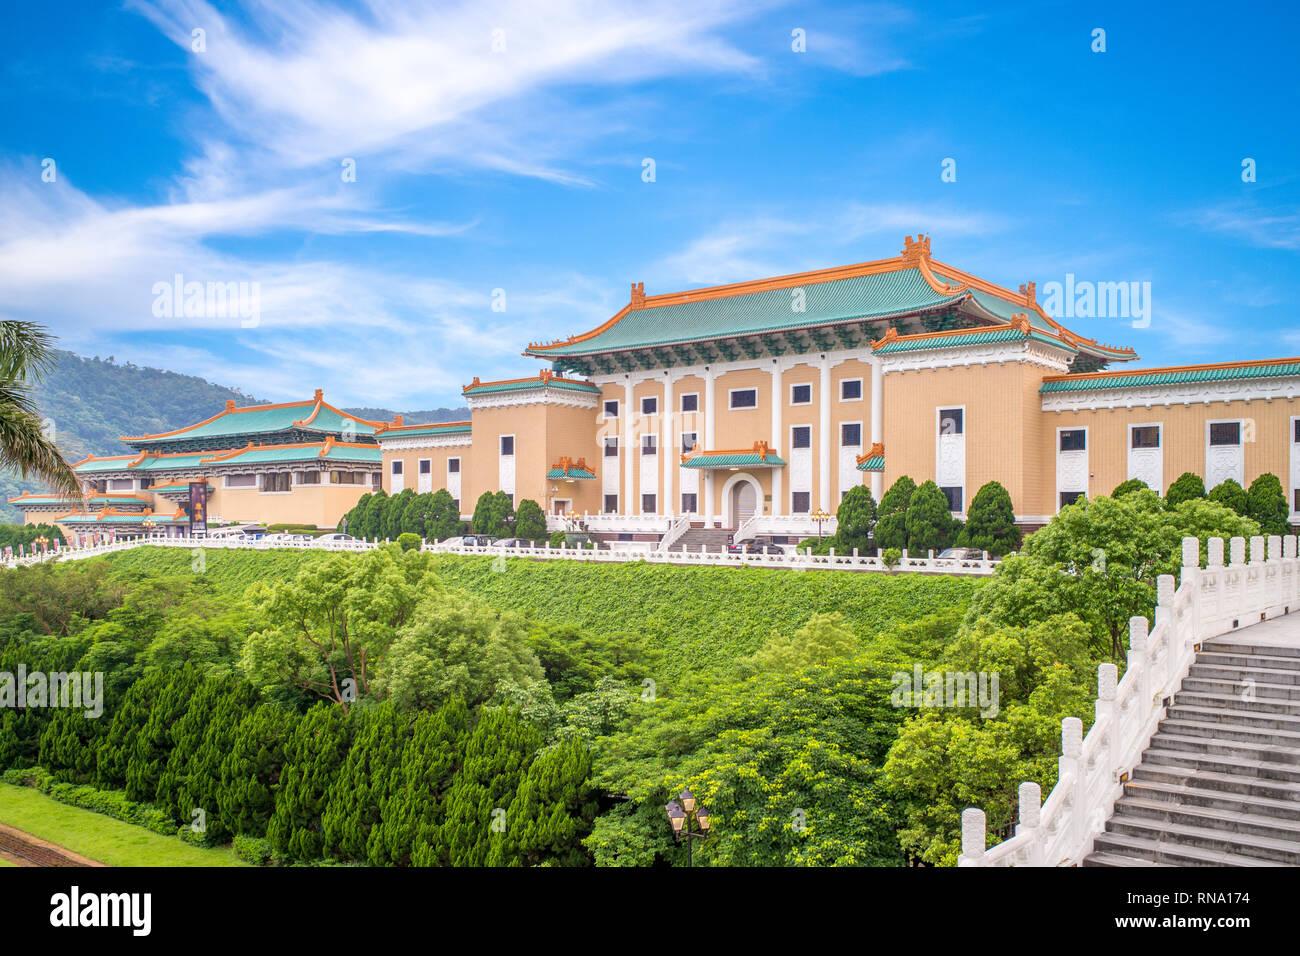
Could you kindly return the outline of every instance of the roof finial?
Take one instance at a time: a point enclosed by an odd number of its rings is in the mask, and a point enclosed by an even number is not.
[[[225,405],[225,411],[230,412],[234,411],[236,407],[236,403],[234,399],[227,399]]]
[[[636,282],[631,284],[631,296],[630,301],[632,309],[638,309],[643,307],[645,301],[644,282]]]
[[[1025,298],[1026,304],[1032,306],[1036,304],[1036,283],[1031,281],[1020,285],[1019,290],[1020,294]]]
[[[314,400],[319,403],[323,400],[323,390],[320,388],[316,388],[314,394]]]
[[[930,237],[918,232],[915,241],[912,236],[905,236],[904,248],[900,254],[904,260],[916,260],[930,257]]]
[[[394,427],[401,427],[403,424],[403,415],[399,413],[395,414],[394,421]]]

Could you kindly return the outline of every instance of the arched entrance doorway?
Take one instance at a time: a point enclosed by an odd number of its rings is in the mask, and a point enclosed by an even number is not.
[[[735,528],[743,521],[760,512],[762,503],[762,489],[756,478],[746,473],[732,475],[724,485],[722,497],[724,508],[723,521],[726,528]]]

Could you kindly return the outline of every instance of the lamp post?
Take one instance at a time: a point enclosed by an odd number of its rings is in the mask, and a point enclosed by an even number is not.
[[[146,536],[150,536],[158,524],[151,518],[147,518],[142,522],[142,526],[145,530]]]
[[[43,552],[46,551],[49,540],[45,535],[40,535],[34,539],[34,543],[40,545]]]
[[[711,824],[709,811],[697,805],[696,798],[688,787],[682,791],[678,800],[673,800],[666,804],[665,809],[674,833],[675,842],[687,841],[688,853],[688,867],[693,866],[693,846],[691,841],[697,839],[706,839],[710,831]],[[698,833],[691,829],[692,818],[698,827]]]
[[[809,517],[817,522],[818,526],[818,541],[821,542],[822,538],[822,523],[832,517],[819,507],[810,513]]]

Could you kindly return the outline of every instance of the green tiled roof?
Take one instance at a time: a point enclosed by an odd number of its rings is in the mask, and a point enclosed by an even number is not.
[[[180,523],[187,523],[188,519],[183,517],[165,516],[155,514],[147,515],[135,514],[127,515],[117,514],[107,515],[97,513],[93,514],[78,514],[68,515],[56,520],[57,524],[89,523],[100,524],[142,524],[145,519],[152,520],[157,524]]]
[[[567,471],[557,468],[549,470],[545,477],[549,480],[578,479],[593,479],[597,476],[589,471],[575,468]]]
[[[76,465],[76,473],[89,473],[125,470],[130,463],[134,460],[136,456],[122,456],[113,458],[97,458],[84,461]]]
[[[430,424],[414,428],[407,427],[381,432],[376,436],[381,440],[414,437],[428,437],[461,434],[467,435],[471,433],[471,425],[467,423],[452,423],[448,424],[430,423]]]
[[[312,415],[316,401],[307,401],[274,407],[247,406],[228,412],[223,412],[208,421],[164,435],[131,437],[126,440],[134,444],[148,444],[209,438],[227,438],[234,435],[271,433],[297,428],[338,434],[349,431],[357,435],[373,435],[375,430],[373,426],[346,416],[324,404],[311,422],[303,425],[296,424]]]
[[[597,386],[584,382],[579,382],[556,378],[546,380],[538,378],[514,382],[508,382],[488,383],[469,387],[464,390],[464,395],[477,395],[511,391],[518,391],[543,388],[562,389],[587,392],[599,394],[600,390]]]
[[[377,446],[362,448],[341,447],[335,444],[326,454],[322,456],[322,460],[370,463],[378,464],[382,462],[382,450]]]
[[[210,455],[210,453],[201,453],[197,453],[162,457],[147,457],[130,470],[135,471],[168,471],[176,469],[184,469],[200,467]]]
[[[145,490],[151,493],[165,493],[188,492],[189,486],[189,482],[181,481],[179,482],[173,482],[161,485],[155,485]],[[215,490],[214,486],[209,484],[206,489],[210,492]]]
[[[631,310],[625,317],[591,338],[550,348],[529,349],[527,353],[542,357],[586,355],[613,350],[714,339],[723,337],[794,329],[856,319],[888,317],[959,301],[965,295],[945,296],[935,292],[916,267],[883,273],[808,283],[804,285],[756,291],[677,304]],[[805,310],[797,313],[792,311],[792,288],[803,289]]]
[[[1035,331],[1025,333],[1015,327],[987,330],[976,329],[960,334],[948,334],[926,337],[895,339],[883,344],[876,351],[879,355],[931,349],[981,345],[1034,339],[1073,352],[1072,348],[1058,338]]]
[[[1040,386],[1040,392],[1047,393],[1130,388],[1243,380],[1300,375],[1300,358],[1270,362],[1245,363],[1217,368],[1171,368],[1144,370],[1095,376],[1082,375],[1046,381]]]
[[[885,460],[883,455],[879,455],[868,458],[856,466],[858,470],[872,472],[884,472]]]
[[[377,445],[363,448],[332,446],[326,455],[321,455],[321,445],[301,445],[285,448],[261,447],[257,446],[240,451],[236,454],[221,457],[207,456],[205,462],[212,465],[248,465],[320,460],[377,463],[382,460],[382,451]]]
[[[749,467],[785,467],[787,463],[779,456],[770,451],[764,458],[756,452],[737,452],[735,453],[701,453],[690,457],[682,463],[682,467],[695,468]]]

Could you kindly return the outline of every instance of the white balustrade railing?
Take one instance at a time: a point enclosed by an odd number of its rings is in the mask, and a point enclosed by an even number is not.
[[[658,543],[654,550],[666,552],[691,529],[692,521],[692,515],[681,515],[673,519],[667,531]],[[738,536],[735,540],[741,540]]]
[[[1023,782],[1018,791],[1019,821],[1013,837],[988,849],[985,812],[970,807],[963,812],[959,866],[1076,866],[1090,853],[1123,790],[1123,783],[1140,761],[1177,690],[1188,673],[1198,647],[1204,641],[1300,608],[1300,571],[1296,536],[1251,537],[1248,562],[1245,539],[1232,537],[1225,566],[1223,538],[1207,541],[1207,566],[1201,569],[1199,539],[1183,538],[1181,580],[1176,591],[1172,574],[1158,577],[1154,628],[1141,615],[1129,619],[1130,646],[1124,678],[1117,681],[1117,667],[1110,662],[1099,665],[1095,719],[1085,738],[1079,717],[1066,717],[1062,723],[1062,747],[1057,784],[1042,804],[1038,784]]]
[[[651,563],[696,566],[751,566],[809,570],[838,570],[868,572],[908,572],[983,576],[993,573],[997,560],[962,560],[910,557],[904,550],[901,562],[890,568],[878,555],[838,554],[817,555],[792,548],[781,554],[755,554],[697,551],[659,551],[654,542],[613,542],[599,548],[573,546],[469,547],[455,543],[460,537],[441,542],[424,542],[423,549],[443,554],[478,556],[496,556],[606,563],[643,560]],[[77,560],[144,546],[213,550],[240,550],[367,551],[383,546],[388,541],[285,541],[269,537],[259,538],[166,536],[157,534],[92,546],[72,547],[3,562],[4,568],[51,560]]]

